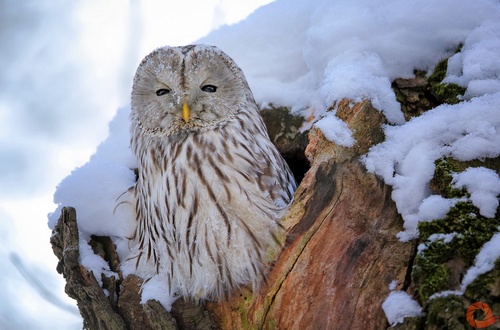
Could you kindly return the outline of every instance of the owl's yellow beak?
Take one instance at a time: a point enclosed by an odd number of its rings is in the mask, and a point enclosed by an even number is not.
[[[188,105],[187,102],[184,102],[183,105],[183,118],[186,123],[189,121],[190,114],[190,110]]]

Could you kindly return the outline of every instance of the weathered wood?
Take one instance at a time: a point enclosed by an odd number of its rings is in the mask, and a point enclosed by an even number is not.
[[[174,304],[171,314],[164,309],[158,301],[149,301],[145,304],[141,304],[141,295],[140,290],[143,280],[134,275],[130,275],[123,279],[118,271],[118,278],[103,276],[102,281],[104,287],[108,293],[107,295],[92,273],[79,263],[79,236],[75,208],[65,207],[53,232],[51,243],[55,254],[59,259],[58,270],[66,280],[66,294],[76,300],[86,329],[138,329],[142,330],[197,329],[213,329],[217,328],[210,315],[203,307],[190,302],[185,302],[181,299]],[[93,237],[90,244],[96,253],[110,263],[112,270],[117,264],[117,257],[114,245],[109,238],[99,237]]]
[[[395,235],[402,229],[402,221],[390,197],[391,190],[372,174],[367,173],[359,161],[359,156],[365,153],[371,145],[382,141],[383,135],[380,126],[384,120],[381,114],[367,101],[350,106],[348,101],[342,101],[339,105],[337,115],[347,122],[357,142],[353,148],[344,148],[326,140],[320,130],[314,128],[309,135],[310,142],[306,153],[312,165],[294,196],[295,200],[283,223],[289,230],[285,247],[277,259],[268,277],[269,286],[256,295],[237,294],[227,303],[207,305],[214,313],[223,329],[263,328],[268,329],[379,329],[388,326],[381,304],[389,293],[389,284],[396,279],[399,289],[404,288],[409,263],[414,252],[415,243],[401,243]]]
[[[126,329],[126,325],[122,318],[114,311],[109,300],[105,295],[103,290],[96,280],[93,273],[88,271],[83,266],[79,264],[79,241],[78,228],[76,220],[76,212],[74,208],[67,207],[63,208],[61,216],[54,230],[51,238],[51,242],[54,252],[59,259],[58,270],[65,278],[67,283],[65,288],[67,295],[76,300],[84,321],[84,327],[90,329]]]

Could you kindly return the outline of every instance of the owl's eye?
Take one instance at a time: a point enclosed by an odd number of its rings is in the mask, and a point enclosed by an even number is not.
[[[216,92],[217,88],[216,86],[212,85],[205,85],[201,87],[201,90],[205,92],[212,93]]]
[[[161,96],[169,93],[171,91],[168,89],[158,89],[156,92],[157,96]]]

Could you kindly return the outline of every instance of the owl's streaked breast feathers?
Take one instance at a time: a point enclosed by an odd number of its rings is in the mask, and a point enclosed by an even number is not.
[[[266,269],[263,263],[267,250],[275,244],[275,235],[279,227],[277,222],[292,199],[296,184],[286,163],[271,142],[243,73],[230,57],[215,47],[198,45],[194,46],[159,48],[146,57],[140,65],[135,76],[132,93],[131,134],[131,147],[138,160],[138,180],[134,188],[136,199],[137,228],[133,239],[136,244],[135,260],[138,274],[144,278],[160,273],[164,275],[172,292],[198,299],[220,300],[238,286],[250,283],[257,287]]]

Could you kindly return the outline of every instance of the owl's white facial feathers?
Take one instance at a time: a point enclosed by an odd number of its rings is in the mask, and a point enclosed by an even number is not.
[[[182,129],[201,130],[221,125],[234,116],[244,103],[250,98],[253,102],[253,97],[249,89],[245,78],[240,70],[229,57],[214,47],[200,46],[190,47],[188,52],[185,47],[170,48],[170,47],[159,48],[144,59],[138,69],[134,81],[132,96],[132,116],[145,130],[159,135],[170,135]],[[183,120],[183,106],[184,102],[189,106],[190,114],[188,121]],[[216,91],[212,92],[203,91],[203,86],[214,86]],[[164,95],[157,95],[158,90],[168,90]]]

